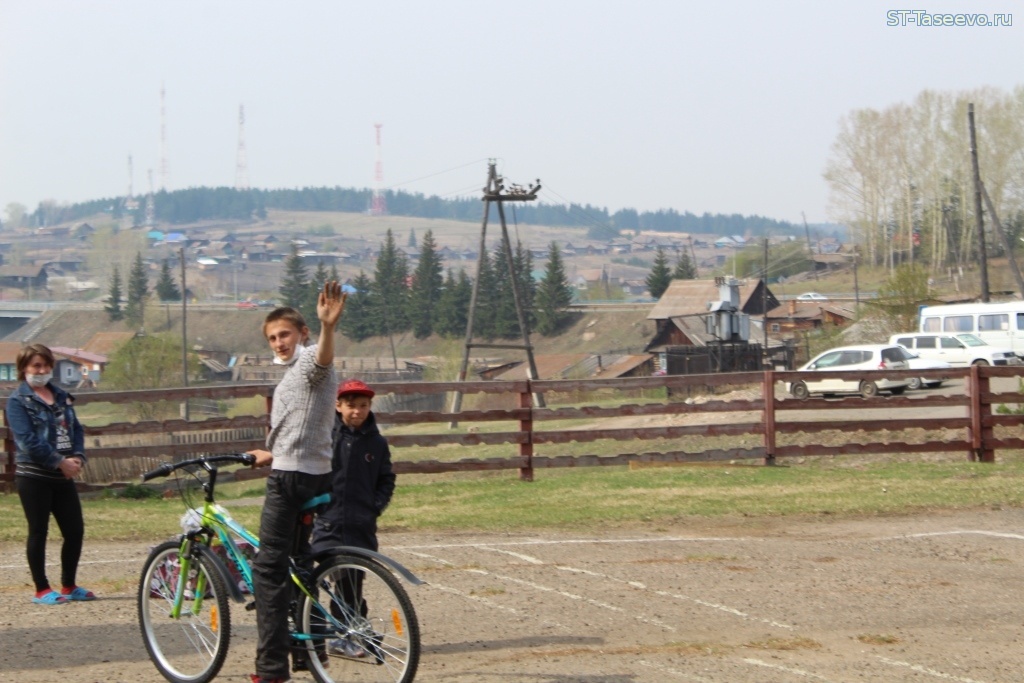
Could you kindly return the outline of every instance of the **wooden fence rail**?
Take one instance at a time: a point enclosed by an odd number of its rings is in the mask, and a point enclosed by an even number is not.
[[[1014,412],[1024,400],[1019,388],[1024,367],[975,367],[940,371],[949,384],[943,394],[931,389],[898,396],[793,399],[787,392],[788,383],[808,374],[791,371],[777,371],[596,380],[579,380],[376,383],[377,395],[446,397],[453,391],[463,392],[465,409],[457,414],[444,411],[394,411],[375,414],[393,447],[396,471],[412,473],[518,469],[522,479],[531,480],[537,468],[620,465],[632,462],[758,461],[771,465],[781,458],[854,454],[963,452],[970,459],[993,463],[997,449],[1023,449],[1022,416]],[[269,416],[264,412],[257,416],[85,425],[92,483],[127,481],[159,461],[192,457],[194,453],[244,451],[262,447]],[[224,401],[261,396],[268,412],[273,385],[264,383],[121,392],[88,391],[76,394],[76,405],[186,401],[191,398]],[[941,376],[937,371],[815,372],[815,380],[836,377],[876,380],[897,375]],[[14,446],[6,426],[2,430],[7,453],[2,479],[13,480]],[[548,408],[532,407],[533,394],[544,394]],[[266,471],[238,472],[239,479],[263,476]],[[996,405],[1009,406],[1006,414],[993,414]],[[925,434],[921,440],[908,439],[917,429]],[[436,399],[431,405],[449,405]]]

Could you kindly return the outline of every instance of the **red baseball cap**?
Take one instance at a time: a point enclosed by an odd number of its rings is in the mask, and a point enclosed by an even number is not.
[[[344,381],[339,385],[337,395],[339,397],[346,394],[367,396],[371,398],[376,394],[370,387],[360,380],[354,379]]]

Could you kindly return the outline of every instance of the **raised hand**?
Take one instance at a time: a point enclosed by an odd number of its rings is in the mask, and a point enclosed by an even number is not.
[[[323,325],[332,330],[342,315],[347,297],[347,293],[342,292],[341,285],[336,281],[325,282],[323,289],[318,296],[317,311],[317,316]]]

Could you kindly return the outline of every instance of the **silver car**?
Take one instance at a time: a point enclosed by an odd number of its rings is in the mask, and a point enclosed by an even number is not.
[[[890,369],[895,370],[908,370],[909,366],[905,350],[898,345],[871,344],[841,347],[821,353],[798,370],[802,372],[844,370],[857,371]],[[796,399],[805,399],[812,394],[860,394],[865,397],[875,396],[882,390],[895,395],[903,394],[911,380],[900,377],[871,380],[832,378],[818,380],[808,377],[790,383],[789,391]]]

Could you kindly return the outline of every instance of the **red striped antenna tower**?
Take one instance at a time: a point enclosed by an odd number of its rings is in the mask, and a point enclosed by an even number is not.
[[[374,185],[370,211],[371,215],[378,216],[386,215],[387,211],[385,198],[383,192],[384,184],[381,139],[381,129],[383,124],[378,123],[374,124],[376,131],[376,157],[374,181]]]

